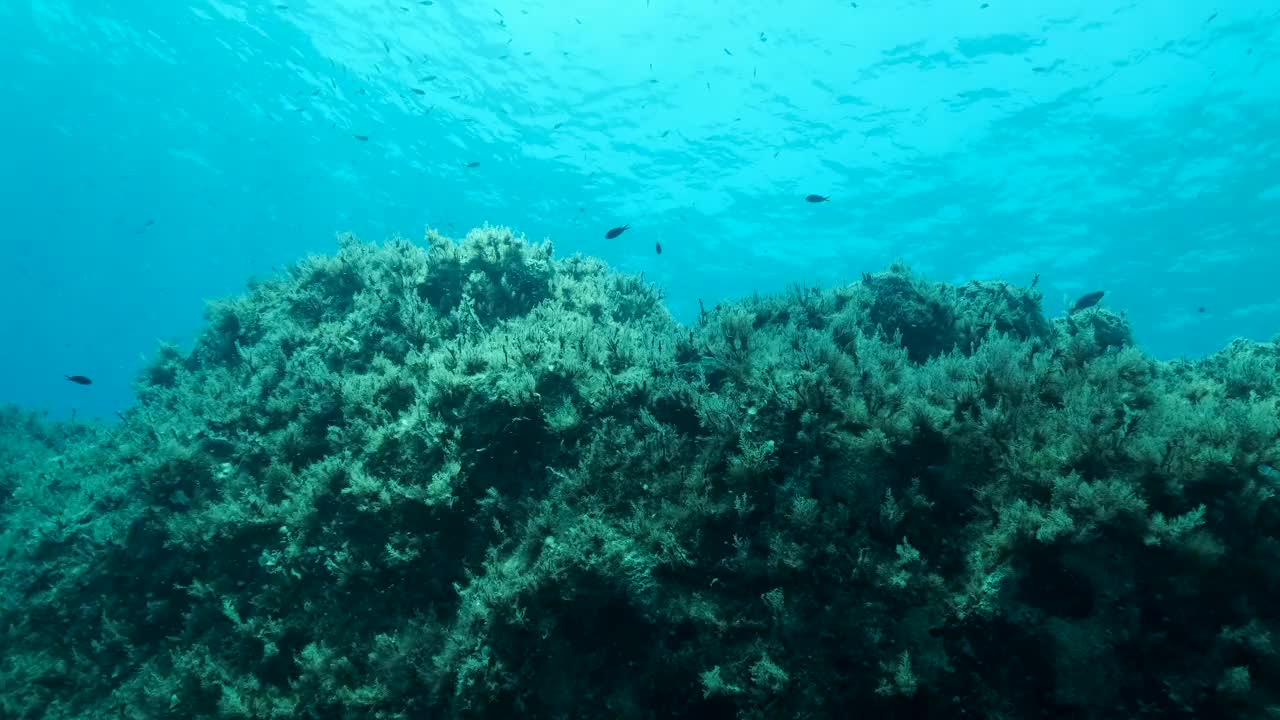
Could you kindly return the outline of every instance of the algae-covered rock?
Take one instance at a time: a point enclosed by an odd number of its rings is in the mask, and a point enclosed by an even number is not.
[[[1280,510],[1280,387],[1275,346],[1242,342],[1203,362],[1157,363],[1133,347],[1122,318],[1096,308],[1049,322],[1034,291],[1001,283],[933,284],[900,265],[828,291],[809,289],[721,304],[687,328],[671,320],[656,289],[584,257],[562,258],[503,229],[481,228],[458,242],[431,233],[422,245],[399,240],[376,246],[343,237],[336,256],[316,257],[209,308],[207,325],[190,350],[164,345],[137,382],[137,402],[119,426],[65,428],[9,412],[0,427],[8,470],[1,473],[0,714],[5,717],[364,718],[650,718],[1167,716],[1264,717],[1276,712]]]
[[[895,264],[884,272],[864,275],[856,287],[859,296],[858,315],[866,330],[880,329],[891,337],[897,336],[913,362],[922,362],[955,349],[966,352],[993,334],[1011,335],[1021,340],[1044,339],[1050,335],[1050,328],[1041,311],[1039,294],[1033,290],[1016,287],[1002,282],[973,282],[957,287],[929,282],[915,275],[903,264]]]

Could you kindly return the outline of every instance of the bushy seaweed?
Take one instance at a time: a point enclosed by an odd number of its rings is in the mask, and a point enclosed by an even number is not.
[[[207,327],[189,352],[165,345],[137,382],[137,403],[116,428],[59,428],[10,411],[1,418],[0,525],[0,716],[18,718],[559,718],[1040,717],[1273,717],[1280,712],[1277,593],[1280,589],[1280,349],[1242,341],[1201,362],[1157,363],[1134,347],[1125,319],[1099,307],[1046,321],[1035,292],[1001,283],[940,286],[899,265],[846,286],[724,303],[688,328],[671,320],[656,289],[586,258],[555,259],[550,248],[486,227],[457,242],[438,236],[373,246],[344,237],[335,256],[314,258],[209,309]]]

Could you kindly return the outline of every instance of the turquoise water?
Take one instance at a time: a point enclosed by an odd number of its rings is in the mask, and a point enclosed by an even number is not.
[[[1028,285],[1037,274],[1051,315],[1091,290],[1106,290],[1105,305],[1126,311],[1139,342],[1156,356],[1203,355],[1240,336],[1266,340],[1280,330],[1280,63],[1280,9],[1269,1],[1140,1],[744,3],[712,2],[433,2],[145,3],[136,1],[0,3],[0,204],[5,222],[0,280],[0,401],[107,417],[130,403],[130,381],[159,338],[188,341],[201,321],[202,305],[307,254],[333,252],[335,232],[350,230],[369,240],[419,236],[427,225],[454,236],[483,223],[507,225],[533,238],[551,237],[559,254],[589,253],[662,285],[677,318],[692,318],[699,302],[805,284],[837,285],[901,258],[934,280],[1002,279]],[[66,374],[90,375],[92,386],[68,384]],[[626,223],[631,228],[611,241],[604,232]]]

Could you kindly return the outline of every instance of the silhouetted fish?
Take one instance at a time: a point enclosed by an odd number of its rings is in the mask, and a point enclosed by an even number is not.
[[[368,141],[370,137],[363,135],[352,135],[355,139],[363,142],[364,141]]]
[[[1080,297],[1073,306],[1069,312],[1073,313],[1097,305],[1105,294],[1104,291],[1095,291],[1086,294]]]
[[[619,236],[629,228],[629,223],[620,227],[616,227],[609,230],[605,235],[605,239],[613,239]]]
[[[88,385],[92,384],[92,380],[86,376],[80,375],[65,375],[64,377],[71,382],[82,385]]]
[[[661,255],[663,250],[660,242],[655,242],[655,248],[656,254]]]
[[[806,201],[812,203],[818,203],[825,202],[830,200],[830,196],[822,196],[814,194],[806,195]]]

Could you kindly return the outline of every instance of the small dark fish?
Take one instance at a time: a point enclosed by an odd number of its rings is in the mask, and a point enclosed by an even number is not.
[[[1201,306],[1197,308],[1197,312],[1200,313],[1204,313],[1206,312],[1206,308],[1202,306]]]
[[[724,53],[728,56],[732,56],[733,55],[727,48],[723,48]]]
[[[479,167],[481,163],[477,161],[474,161],[466,163],[466,167],[469,168],[475,168]]]
[[[410,88],[411,91],[416,94],[421,96],[426,94],[425,90],[424,90],[417,88]]]
[[[1095,291],[1086,294],[1080,297],[1073,306],[1069,312],[1072,313],[1092,307],[1098,304],[1104,295],[1104,291]]]
[[[655,242],[655,248],[656,254],[661,255],[663,250],[660,242]]]
[[[805,201],[812,203],[817,203],[826,202],[830,200],[830,196],[823,196],[814,194],[806,195]]]
[[[64,377],[71,382],[82,385],[88,385],[92,384],[92,380],[86,376],[80,375],[65,375]]]
[[[607,239],[613,239],[619,236],[629,228],[629,223],[620,227],[616,227],[608,230],[604,237]]]
[[[369,140],[369,137],[365,135],[353,135],[354,138],[360,141],[364,142]]]

